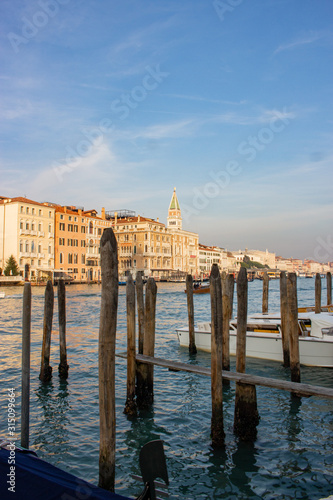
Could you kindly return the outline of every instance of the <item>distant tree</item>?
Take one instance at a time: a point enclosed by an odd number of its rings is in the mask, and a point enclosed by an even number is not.
[[[13,255],[12,255],[7,259],[6,264],[6,266],[4,270],[4,275],[7,276],[13,275],[14,276],[18,276],[20,272],[16,261]]]
[[[268,268],[268,266],[266,266],[256,261],[251,261],[251,259],[246,255],[245,255],[242,262],[241,263],[241,267],[245,267],[246,269],[251,268]]]

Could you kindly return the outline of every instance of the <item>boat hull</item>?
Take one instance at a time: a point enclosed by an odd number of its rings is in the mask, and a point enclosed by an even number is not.
[[[247,332],[246,339],[246,356],[252,358],[269,360],[283,362],[283,354],[281,334],[274,333],[252,332]],[[333,368],[333,338],[329,339],[330,338],[299,337],[300,364],[310,366]],[[197,349],[203,350],[209,352],[211,351],[211,333],[208,331],[203,331],[195,330],[195,341]],[[189,338],[188,329],[184,328],[177,329],[178,338],[181,346],[189,347]],[[236,333],[233,329],[229,334],[230,356],[236,356]]]

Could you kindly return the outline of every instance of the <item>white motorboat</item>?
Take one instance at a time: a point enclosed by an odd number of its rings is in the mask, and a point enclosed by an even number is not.
[[[0,292],[0,298],[5,298],[5,292]]]
[[[316,313],[307,313],[299,314],[299,340],[300,364],[310,366],[333,368],[333,315],[328,313],[314,314]],[[281,320],[279,315],[255,315],[248,319],[246,339],[246,356],[254,358],[283,362],[283,355],[281,329]],[[211,351],[211,322],[202,322],[197,324],[195,331],[195,341],[197,349]],[[230,324],[229,337],[230,355],[236,355],[237,320],[232,320]],[[181,346],[189,346],[189,335],[188,328],[180,328],[176,330],[178,337]]]

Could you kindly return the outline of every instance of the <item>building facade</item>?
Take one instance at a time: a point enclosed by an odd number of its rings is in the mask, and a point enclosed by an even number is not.
[[[0,267],[4,269],[8,258],[13,255],[19,267],[21,276],[33,282],[36,282],[51,278],[54,267],[54,217],[55,209],[46,203],[40,203],[23,197],[9,198],[2,197],[0,200]]]
[[[158,278],[168,277],[172,269],[172,246],[171,237],[164,224],[156,220],[140,216],[130,215],[124,215],[120,212],[115,212],[111,219],[113,229],[117,239],[118,247],[119,275],[122,276],[130,272],[134,275],[140,270],[144,276],[152,276]]]
[[[69,278],[75,282],[101,282],[100,253],[100,240],[104,229],[111,226],[111,221],[107,220],[105,216],[105,210],[103,210],[100,218],[95,210],[84,211],[84,209],[71,206],[55,206],[55,277]]]

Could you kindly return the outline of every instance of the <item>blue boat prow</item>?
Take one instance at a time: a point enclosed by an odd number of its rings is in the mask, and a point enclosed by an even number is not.
[[[29,499],[38,500],[81,499],[85,498],[91,500],[130,500],[129,498],[109,492],[80,479],[73,475],[63,471],[39,458],[30,451],[22,451],[17,449],[10,456],[10,451],[6,449],[0,449],[0,496],[1,500],[25,500]],[[10,490],[12,483],[15,490]],[[10,468],[15,466],[15,470]]]

